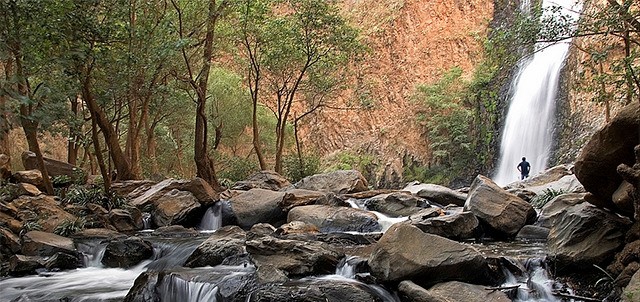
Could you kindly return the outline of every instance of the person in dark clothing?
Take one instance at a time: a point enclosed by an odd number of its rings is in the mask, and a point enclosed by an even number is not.
[[[517,167],[521,174],[521,180],[522,180],[529,177],[530,168],[530,164],[527,162],[525,157],[522,157],[522,160]]]

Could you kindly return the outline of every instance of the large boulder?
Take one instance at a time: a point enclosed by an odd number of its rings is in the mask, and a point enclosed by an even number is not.
[[[197,247],[187,260],[184,266],[189,267],[215,266],[221,264],[227,257],[238,256],[245,253],[245,249],[244,245],[246,240],[246,232],[236,226],[226,226],[218,230],[206,240]]]
[[[531,205],[515,195],[507,192],[501,188],[490,179],[482,175],[478,175],[472,184],[463,210],[472,212],[479,220],[486,224],[493,235],[500,237],[514,237],[524,225],[535,221],[537,214]]]
[[[274,171],[264,170],[262,171],[256,172],[249,176],[246,180],[237,182],[233,185],[232,189],[235,190],[245,190],[245,191],[256,188],[269,190],[278,191],[282,189],[291,185],[291,183],[285,178],[276,172]]]
[[[367,181],[359,171],[353,170],[341,170],[322,174],[318,174],[306,177],[293,185],[294,188],[328,192],[332,192],[336,194],[343,194],[354,193],[368,190],[368,186]]]
[[[445,206],[449,204],[453,204],[459,206],[463,206],[467,198],[467,194],[462,193],[443,186],[438,185],[434,184],[417,184],[413,183],[406,186],[403,190],[408,191],[421,197],[429,200],[438,204]]]
[[[551,228],[548,238],[547,246],[559,270],[566,268],[574,269],[582,267],[590,267],[594,264],[601,265],[605,262],[612,259],[616,251],[623,247],[625,232],[630,222],[606,211],[595,207],[588,203],[581,203],[567,209],[562,216],[558,218]]]
[[[176,189],[172,189],[154,202],[155,208],[153,211],[152,216],[155,225],[162,227],[176,224],[187,225],[197,225],[203,212],[201,205],[196,199],[192,193],[187,191],[180,191]],[[198,221],[194,221],[195,217],[198,217]]]
[[[52,256],[59,252],[75,255],[77,252],[73,240],[68,238],[51,233],[36,231],[32,231],[26,233],[22,238],[22,254],[29,256],[40,256],[45,257]]]
[[[640,270],[638,270],[633,276],[630,281],[628,285],[625,288],[621,296],[622,301],[625,302],[640,302]]]
[[[261,223],[269,223],[277,226],[283,224],[286,219],[286,214],[279,204],[285,204],[287,199],[291,198],[291,195],[284,192],[278,192],[262,189],[252,189],[233,197],[229,200],[233,214],[237,220],[237,224],[244,229],[250,229],[254,224]]]
[[[379,288],[372,287],[354,280],[344,279],[318,279],[311,282],[292,282],[281,284],[270,284],[259,287],[246,302],[316,302],[320,301],[329,302],[345,302],[343,301],[356,302],[385,301],[396,301],[391,294]]]
[[[331,199],[335,197],[335,195],[331,193],[316,191],[307,190],[301,189],[289,189],[283,192],[290,194],[290,198],[284,199],[280,206],[283,210],[288,211],[293,208],[299,206],[318,204],[329,204]]]
[[[62,209],[54,198],[54,197],[45,195],[33,196],[21,196],[14,200],[9,205],[16,208],[18,218],[23,221],[35,221],[41,226],[43,231],[48,232],[52,232],[60,225],[66,221],[76,221],[76,217]]]
[[[153,254],[153,248],[151,243],[138,237],[131,237],[127,238],[117,238],[109,241],[107,245],[101,262],[108,267],[128,268],[133,266],[144,260],[149,259]]]
[[[263,267],[272,267],[283,272],[290,277],[297,277],[321,274],[333,274],[337,264],[344,254],[333,250],[326,243],[314,241],[284,240],[269,236],[264,236],[246,242],[246,249],[259,270]]]
[[[556,224],[557,220],[563,216],[567,209],[571,208],[576,205],[584,202],[585,193],[571,193],[567,194],[562,194],[557,196],[545,204],[542,208],[539,215],[538,219],[535,224],[535,225],[547,228],[551,228],[552,226]]]
[[[364,204],[367,209],[372,211],[376,211],[392,217],[408,216],[418,212],[423,209],[430,206],[427,200],[425,199],[406,192],[396,192],[394,193],[380,195],[367,199]]]
[[[0,254],[9,255],[18,253],[21,249],[21,245],[20,238],[10,230],[0,226]]]
[[[111,191],[120,196],[127,197],[130,199],[135,199],[148,190],[154,185],[158,183],[150,180],[126,180],[124,181],[117,181],[112,183],[110,189]],[[132,193],[135,191],[137,193]]]
[[[369,257],[369,263],[372,275],[382,282],[399,282],[405,280],[412,280],[422,286],[429,286],[444,281],[455,280],[473,283],[493,283],[488,264],[485,259],[475,248],[435,235],[425,233],[416,227],[408,224],[395,224],[384,234]]]
[[[20,171],[15,172],[12,176],[15,182],[22,183],[28,183],[36,186],[40,188],[43,188],[44,184],[44,182],[42,174],[39,170],[33,169],[32,170]]]
[[[417,227],[424,232],[455,240],[462,240],[476,237],[479,224],[479,222],[475,215],[470,212],[456,211],[447,211],[426,209],[409,217],[408,221],[405,222]]]
[[[44,257],[36,256],[28,256],[17,254],[19,255],[12,255],[9,259],[8,268],[9,274],[16,276],[20,276],[30,274],[35,274],[36,270],[44,267]]]
[[[122,232],[130,232],[139,230],[143,229],[144,225],[142,218],[142,214],[136,208],[135,210],[131,209],[113,209],[108,212],[107,216],[110,223],[117,231]]]
[[[490,301],[499,302],[508,302],[512,300],[504,293],[500,291],[488,291],[485,286],[476,285],[455,281],[446,282],[437,284],[427,290],[410,281],[402,281],[397,288],[402,301],[423,302],[447,302],[451,301],[480,302]]]
[[[593,198],[588,201],[612,209],[618,209],[612,201],[612,195],[622,183],[622,179],[616,169],[619,164],[625,164],[631,167],[635,162],[634,147],[640,143],[640,102],[633,102],[621,110],[608,124],[594,134],[585,146],[576,161],[574,170],[577,177],[587,191],[593,194]]]
[[[300,221],[315,225],[321,232],[372,232],[379,231],[383,228],[377,221],[378,219],[376,215],[368,211],[347,207],[339,207],[320,205],[310,205],[293,208],[288,214],[287,222]]]
[[[56,176],[65,175],[73,179],[75,177],[82,175],[80,168],[68,163],[60,161],[45,157],[43,157],[44,164],[47,171],[48,175],[52,177]],[[24,151],[21,156],[22,162],[25,169],[30,170],[38,169],[37,158],[35,153],[30,151]],[[82,179],[83,181],[86,179]]]

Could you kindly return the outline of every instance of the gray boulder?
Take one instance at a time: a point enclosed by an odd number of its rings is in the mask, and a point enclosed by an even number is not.
[[[17,254],[19,255],[13,255],[9,258],[8,269],[9,273],[14,276],[19,276],[31,274],[35,274],[37,269],[44,268],[44,257],[36,256],[28,256]]]
[[[427,209],[410,216],[407,222],[405,222],[417,227],[424,232],[455,240],[462,240],[476,237],[479,224],[478,219],[470,212],[455,212],[447,213],[441,210],[439,211],[436,210],[434,216],[434,211],[430,209]]]
[[[345,255],[344,254],[333,250],[325,243],[313,241],[286,240],[268,236],[264,236],[253,240],[247,241],[246,246],[247,251],[259,270],[264,266],[270,266],[283,272],[290,277],[297,277],[322,274],[333,274],[338,261]]]
[[[366,180],[360,172],[355,170],[341,170],[322,174],[318,174],[306,177],[293,185],[294,188],[311,190],[315,191],[332,192],[336,194],[342,194],[355,193],[368,190],[368,185]]]
[[[130,232],[139,230],[143,229],[144,225],[140,211],[134,208],[124,210],[126,209],[113,209],[109,211],[107,216],[110,223],[117,231],[122,232]]]
[[[155,208],[152,213],[152,218],[155,224],[160,227],[178,224],[196,225],[198,222],[192,221],[198,214],[202,214],[201,205],[191,192],[176,190],[178,189],[173,189],[155,201]]]
[[[570,268],[591,267],[592,264],[602,265],[604,261],[611,260],[616,252],[621,248],[624,243],[625,232],[630,222],[615,215],[595,207],[588,203],[581,203],[570,208],[561,216],[551,228],[548,238],[547,245],[550,253],[560,269],[565,267]]]
[[[578,204],[585,202],[584,198],[586,194],[584,193],[571,193],[567,194],[562,194],[557,196],[551,200],[545,205],[542,208],[537,221],[536,221],[535,225],[547,228],[551,228],[554,224],[555,225],[559,217],[560,217],[570,208]]]
[[[77,167],[68,163],[52,159],[45,157],[43,157],[45,168],[47,169],[48,175],[52,177],[55,176],[65,175],[72,178],[76,176],[80,175],[80,168]],[[30,151],[24,151],[21,156],[22,162],[25,169],[30,170],[38,169],[37,158],[35,153]]]
[[[215,266],[221,264],[228,257],[241,255],[245,253],[245,249],[244,245],[246,240],[246,232],[236,226],[227,226],[218,230],[206,240],[196,248],[186,261],[185,266],[190,267]]]
[[[397,192],[393,193],[380,195],[367,199],[364,204],[368,210],[376,211],[392,217],[408,216],[418,212],[426,207],[430,207],[428,201],[422,198],[406,192]]]
[[[284,199],[280,206],[284,211],[288,211],[294,207],[307,205],[320,204],[328,205],[331,199],[336,196],[332,193],[323,192],[301,189],[286,189],[285,193],[289,194],[289,198]]]
[[[462,193],[443,186],[438,185],[434,184],[410,184],[402,190],[408,191],[421,197],[444,206],[449,204],[453,204],[459,206],[463,206],[467,198],[467,194]]]
[[[465,211],[471,211],[477,218],[488,226],[493,235],[500,237],[514,237],[524,225],[535,221],[537,214],[531,205],[515,195],[509,193],[501,188],[490,179],[482,175],[478,175],[472,184],[466,201],[464,207]]]
[[[402,281],[398,287],[400,297],[402,301],[423,302],[447,302],[451,301],[480,302],[490,301],[499,302],[508,302],[512,300],[504,293],[500,291],[487,291],[485,286],[476,285],[455,281],[440,283],[435,285],[427,290],[410,281]]]
[[[22,254],[29,256],[38,256],[47,257],[52,256],[59,252],[75,255],[77,252],[73,240],[68,238],[51,233],[36,231],[32,231],[25,234],[22,238]]]
[[[518,233],[515,238],[521,240],[540,241],[546,241],[548,237],[550,230],[549,228],[531,225],[525,225]]]
[[[369,258],[369,263],[372,275],[381,282],[399,282],[405,280],[411,280],[423,286],[429,286],[443,281],[454,280],[475,283],[493,283],[488,265],[485,259],[475,248],[435,235],[425,233],[416,227],[406,224],[395,224],[387,231],[376,245]]]
[[[322,232],[348,232],[352,231],[359,232],[373,232],[382,230],[382,226],[377,222],[378,218],[371,212],[359,209],[347,207],[338,207],[319,205],[310,205],[293,208],[288,214],[287,222],[300,221],[314,225]]]
[[[291,183],[285,178],[279,174],[274,171],[265,170],[256,172],[249,176],[246,180],[237,182],[233,185],[232,190],[242,190],[247,191],[256,188],[268,190],[278,191],[282,189],[291,185]]]
[[[229,201],[231,209],[237,220],[237,224],[244,229],[250,229],[254,224],[261,223],[269,223],[276,226],[280,225],[285,222],[286,214],[279,205],[286,203],[287,199],[291,198],[291,195],[283,192],[278,192],[262,189],[252,189],[233,197]]]
[[[628,285],[624,288],[621,298],[623,302],[636,302],[640,301],[640,270],[638,270],[632,277]]]
[[[110,240],[106,247],[103,258],[102,258],[101,262],[108,267],[128,268],[134,266],[142,261],[150,258],[153,254],[153,248],[151,243],[138,237],[131,237],[127,238],[119,238]]]
[[[376,289],[358,281],[346,279],[342,280],[319,279],[312,282],[291,282],[283,284],[271,284],[260,286],[246,302],[317,302],[321,301],[326,302],[345,302],[343,301],[356,302],[387,301],[395,301],[390,294],[380,289]]]

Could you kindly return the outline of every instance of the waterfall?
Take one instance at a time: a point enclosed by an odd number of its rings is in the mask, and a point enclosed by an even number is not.
[[[506,287],[519,286],[512,294],[513,295],[512,300],[518,302],[551,302],[562,301],[553,295],[555,290],[563,288],[563,286],[551,279],[544,265],[544,259],[534,258],[526,261],[525,265],[527,270],[525,276],[516,277],[510,271],[505,271],[506,282],[502,285]]]
[[[199,225],[199,229],[205,231],[214,231],[220,228],[222,224],[222,207],[220,203],[221,202],[217,202],[209,207],[205,213]]]
[[[555,102],[560,72],[569,48],[570,39],[552,45],[541,43],[536,45],[536,51],[531,58],[521,62],[518,73],[511,87],[513,94],[511,98],[508,112],[502,134],[502,141],[500,147],[500,158],[494,178],[495,183],[503,186],[519,179],[519,173],[516,167],[524,156],[531,165],[531,174],[546,170],[551,150],[555,111]],[[543,0],[543,7],[562,6],[565,13],[577,18],[577,13],[573,13],[569,10],[580,11],[574,7],[575,0]]]

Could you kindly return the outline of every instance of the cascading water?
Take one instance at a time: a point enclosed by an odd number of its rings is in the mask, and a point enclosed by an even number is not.
[[[222,207],[219,202],[218,202],[208,208],[203,217],[198,228],[203,231],[214,231],[220,228],[222,224]]]
[[[539,43],[533,56],[520,64],[518,74],[512,84],[513,95],[510,101],[509,109],[503,129],[499,164],[493,180],[500,185],[505,185],[519,179],[519,173],[516,168],[522,157],[526,157],[531,165],[531,173],[536,173],[546,169],[551,151],[555,110],[555,102],[560,73],[563,63],[568,52],[570,39],[551,45],[547,43]],[[580,9],[574,0],[543,0],[543,8],[554,6],[560,6],[564,8],[563,13],[568,14],[577,19]]]

